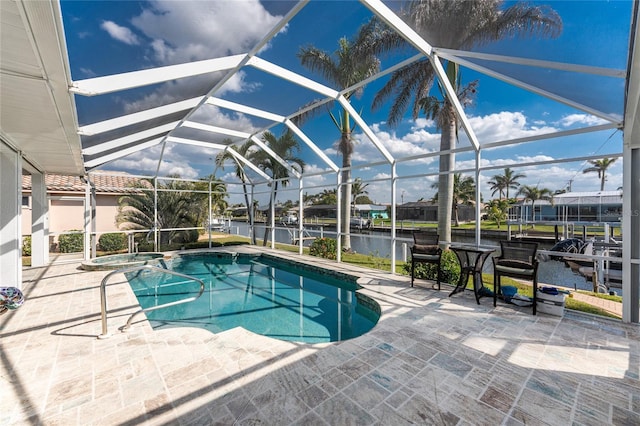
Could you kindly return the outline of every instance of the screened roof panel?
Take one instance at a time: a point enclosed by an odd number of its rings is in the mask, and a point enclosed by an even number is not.
[[[484,60],[473,58],[464,59],[479,68],[473,68],[481,72],[485,69],[496,72],[495,78],[506,77],[514,86],[522,83],[522,87],[526,90],[531,91],[538,90],[542,95],[546,92],[571,102],[621,119],[624,107],[625,73],[624,69],[614,69],[608,68],[602,72],[608,71],[619,76],[613,77],[573,71],[568,71],[508,63]],[[483,80],[487,77],[479,77]],[[583,89],[589,86],[589,90]]]
[[[603,67],[626,73],[632,2],[553,1],[549,4],[563,17],[564,30],[556,39],[510,39],[484,45],[460,45],[446,39],[470,26],[458,16],[446,30],[439,35],[423,33],[424,39],[417,36],[383,6],[397,11],[402,3],[393,1],[381,3],[373,1],[359,2],[121,2],[117,8],[110,2],[62,2],[70,73],[74,80],[68,83],[59,71],[44,76],[53,84],[76,92],[102,86],[102,81],[89,81],[96,76],[106,76],[113,93],[89,97],[69,94],[70,105],[75,99],[86,168],[103,167],[137,173],[139,167],[153,174],[158,167],[149,166],[150,159],[160,160],[163,145],[161,174],[171,169],[171,163],[191,165],[182,169],[198,176],[208,173],[199,150],[202,142],[223,144],[229,136],[237,145],[267,129],[279,137],[287,126],[278,123],[314,99],[337,99],[339,89],[318,73],[302,66],[297,55],[301,46],[312,45],[333,54],[341,37],[353,37],[359,26],[376,14],[396,27],[409,42],[407,48],[381,57],[383,70],[433,49],[442,60],[460,60],[464,76],[481,79],[476,102],[459,115],[464,124],[459,130],[460,165],[472,160],[476,148],[523,137],[527,132],[542,133],[545,126],[562,133],[564,120],[572,121],[574,127],[594,125],[588,121],[595,112],[613,115],[613,122],[621,118],[624,106],[624,78],[579,73],[573,65]],[[437,168],[437,159],[428,155],[439,148],[440,130],[421,113],[414,121],[409,108],[395,127],[387,125],[390,100],[377,109],[370,107],[375,94],[390,78],[389,74],[368,82],[361,98],[352,98],[346,109],[362,118],[354,134],[356,142],[352,164],[370,178],[366,165],[381,162],[383,170],[395,159],[409,159],[398,164],[400,176],[425,167]],[[343,161],[333,145],[341,136],[324,109],[306,122],[288,125],[302,142],[299,153],[312,173],[329,168],[335,172]],[[25,89],[13,84],[22,92],[10,97],[9,85],[3,84],[3,111],[29,108],[25,102],[8,109],[5,104],[20,99],[46,99],[42,88]],[[12,22],[26,19],[19,14],[7,13],[3,15],[3,35],[16,36],[23,44],[29,27],[6,34]],[[521,58],[570,64],[561,70],[525,62]],[[56,37],[44,38],[34,32],[36,43],[42,42],[41,52],[57,52],[46,48]],[[618,148],[597,151],[598,135],[582,151],[616,153]],[[7,57],[8,47],[3,41],[3,65],[20,58],[19,51]],[[482,156],[491,168],[503,160],[487,152]],[[473,55],[478,52],[514,57],[506,60]],[[493,77],[528,87],[539,94],[511,86]],[[26,71],[38,58],[30,56],[21,62]],[[534,158],[534,143],[519,144]],[[199,98],[214,90],[215,101]],[[132,80],[145,85],[128,88]],[[445,9],[453,9],[453,2],[445,2]],[[164,128],[179,121],[180,128]],[[31,136],[20,146],[30,147]],[[2,122],[20,123],[19,117]],[[22,2],[28,15],[31,4]],[[334,102],[331,110],[338,114],[338,105]],[[553,147],[563,145],[566,134]],[[469,49],[471,53],[444,49]],[[440,95],[436,85],[430,94]],[[68,119],[68,111],[56,110]],[[243,108],[223,104],[230,101]],[[538,150],[551,149],[545,143]],[[13,8],[3,4],[3,12]],[[546,91],[551,99],[539,95]],[[116,75],[133,71],[139,74]],[[251,108],[261,111],[251,115]]]

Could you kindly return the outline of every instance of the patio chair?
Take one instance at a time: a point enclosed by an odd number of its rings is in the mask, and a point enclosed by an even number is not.
[[[440,262],[441,260],[442,250],[438,245],[439,239],[439,235],[430,233],[425,231],[415,231],[413,234],[414,244],[411,248],[411,288],[414,284],[415,272],[415,265],[418,263],[425,263],[437,265],[437,287],[440,291],[441,269]]]
[[[538,243],[518,241],[511,240],[509,241],[500,241],[501,251],[500,256],[493,258],[494,270],[494,308],[496,305],[497,297],[501,292],[501,277],[505,276],[508,277],[532,281],[533,285],[533,315],[536,315],[536,304],[538,260],[536,258]]]

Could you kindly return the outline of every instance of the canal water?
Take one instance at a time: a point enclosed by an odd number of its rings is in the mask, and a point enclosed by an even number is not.
[[[593,283],[578,273],[574,272],[561,261],[550,260],[540,263],[538,271],[538,280],[540,284],[556,285],[573,289],[593,290]],[[353,230],[351,234],[351,248],[357,253],[390,259],[391,250],[390,233],[383,231],[361,231]],[[409,249],[413,243],[412,237],[408,234],[398,234],[396,247],[396,259],[401,261],[410,257]],[[275,234],[275,242],[291,244],[294,230],[290,228],[277,227]],[[323,237],[336,238],[335,229],[305,229],[305,237]],[[231,233],[240,235],[248,236],[248,224],[244,222],[231,222]],[[264,237],[264,225],[256,224],[256,239],[259,245]],[[473,244],[476,240],[472,237],[465,237],[453,236],[453,242]],[[499,246],[499,240],[482,238],[481,245]],[[492,262],[488,260],[484,266],[484,273],[493,273]],[[310,246],[312,239],[303,241],[305,246]],[[550,243],[547,248],[544,244],[539,247],[544,250],[552,248]],[[617,294],[621,293],[619,288],[616,288]],[[297,236],[297,227],[294,234]]]

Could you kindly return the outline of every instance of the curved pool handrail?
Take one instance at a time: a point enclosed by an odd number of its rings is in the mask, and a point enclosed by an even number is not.
[[[102,333],[97,337],[100,339],[105,339],[109,337],[107,322],[106,284],[109,279],[116,274],[140,271],[145,269],[180,277],[200,283],[200,289],[198,295],[184,299],[163,304],[147,308],[143,308],[135,312],[130,316],[122,330],[128,330],[134,317],[141,313],[155,310],[167,307],[190,302],[197,300],[203,294],[205,289],[205,285],[203,281],[197,278],[152,265],[139,265],[130,267],[118,269],[110,272],[102,279],[100,288],[101,310]]]

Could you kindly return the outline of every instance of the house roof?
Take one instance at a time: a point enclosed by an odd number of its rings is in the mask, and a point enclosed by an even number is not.
[[[90,180],[93,182],[98,193],[114,193],[133,192],[135,187],[144,186],[150,189],[153,187],[145,180],[123,174],[109,174],[93,173]],[[86,183],[78,176],[65,175],[47,174],[45,177],[45,182],[48,192],[80,192],[84,193],[86,189]],[[31,175],[22,175],[22,191],[31,191],[32,188]]]

